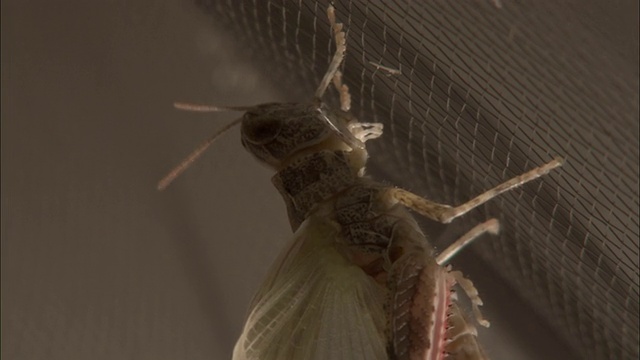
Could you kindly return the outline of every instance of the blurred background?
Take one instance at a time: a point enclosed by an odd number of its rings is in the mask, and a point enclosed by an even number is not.
[[[255,162],[240,145],[238,128],[221,138],[206,155],[164,192],[155,191],[156,182],[206,137],[240,114],[229,113],[203,114],[175,111],[173,101],[246,106],[263,102],[308,100],[324,72],[333,50],[323,1],[172,1],[138,2],[115,0],[91,3],[75,0],[55,1],[2,1],[2,358],[14,359],[227,359],[241,330],[248,302],[274,257],[291,234],[282,201],[270,183],[271,172]],[[361,120],[384,122],[385,135],[371,144],[370,175],[444,203],[458,204],[504,180],[558,156],[567,157],[567,165],[540,180],[505,195],[447,227],[423,223],[440,250],[479,221],[496,216],[504,226],[500,236],[483,238],[451,262],[475,282],[485,303],[484,312],[493,325],[479,334],[492,359],[638,359],[638,3],[633,1],[588,1],[532,2],[466,1],[335,1],[338,19],[346,24],[348,40],[345,81],[351,88],[354,110]]]

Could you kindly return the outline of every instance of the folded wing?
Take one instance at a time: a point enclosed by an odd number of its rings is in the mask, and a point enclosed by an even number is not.
[[[338,236],[338,232],[329,222],[311,217],[297,231],[292,242],[286,247],[253,301],[245,327],[234,349],[234,360],[309,359],[386,359],[385,314],[383,307],[386,295],[385,288],[378,284],[357,266],[350,263],[344,255],[344,246]]]

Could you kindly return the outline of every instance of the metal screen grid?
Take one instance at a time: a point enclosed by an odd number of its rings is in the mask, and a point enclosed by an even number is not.
[[[561,155],[567,159],[566,165],[548,176],[493,201],[458,222],[460,231],[487,217],[499,217],[503,228],[500,237],[480,242],[473,247],[482,260],[491,266],[580,354],[592,358],[638,358],[638,82],[637,59],[619,45],[633,42],[609,38],[613,34],[593,20],[615,11],[602,4],[592,4],[588,13],[583,2],[492,2],[488,1],[378,2],[343,1],[335,3],[337,18],[346,25],[348,46],[343,79],[351,88],[355,111],[361,120],[385,123],[385,136],[371,143],[370,173],[437,201],[456,205],[507,179]],[[236,41],[246,45],[246,54],[261,64],[270,77],[291,91],[287,101],[306,100],[323,74],[333,50],[325,12],[328,3],[315,1],[257,1],[199,2],[213,14],[214,22],[232,31]]]

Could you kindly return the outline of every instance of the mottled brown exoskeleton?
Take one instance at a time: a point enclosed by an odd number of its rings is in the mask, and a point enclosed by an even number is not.
[[[272,180],[285,201],[294,237],[279,257],[253,301],[244,329],[235,347],[233,359],[431,359],[486,359],[485,354],[476,339],[476,329],[458,306],[452,287],[458,284],[470,298],[476,322],[484,326],[489,326],[477,307],[483,303],[471,282],[445,264],[456,252],[481,234],[499,232],[498,220],[491,219],[475,227],[438,255],[407,209],[412,210],[432,220],[447,223],[502,193],[539,177],[562,164],[562,159],[557,159],[506,182],[459,206],[454,207],[436,203],[402,189],[387,186],[363,176],[368,155],[364,142],[382,136],[382,124],[360,122],[349,112],[350,96],[338,70],[346,49],[345,33],[335,19],[334,9],[330,5],[328,12],[337,47],[334,57],[312,100],[308,103],[271,103],[248,107],[223,108],[176,104],[180,108],[199,111],[244,110],[245,115],[208,140],[161,182],[159,187],[164,188],[208,147],[219,134],[240,122],[243,146],[259,160],[277,171]],[[321,99],[332,81],[340,94],[342,108],[331,110]]]

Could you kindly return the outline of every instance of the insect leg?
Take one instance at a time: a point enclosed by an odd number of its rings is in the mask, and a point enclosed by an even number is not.
[[[454,207],[430,201],[408,191],[396,188],[388,190],[391,196],[401,203],[422,215],[430,219],[443,223],[447,223],[492,199],[497,196],[512,189],[542,176],[563,164],[564,160],[558,157],[548,163],[533,169],[525,173],[515,177],[479,195],[471,200],[461,205]]]
[[[499,222],[494,218],[477,225],[448,247],[436,257],[437,263],[441,265],[449,260],[458,252],[472,241],[481,235],[487,232],[497,234],[499,230]],[[476,288],[470,280],[466,279],[460,271],[453,271],[449,273],[462,288],[471,301],[474,314],[478,323],[485,327],[489,327],[489,322],[483,318],[479,308],[483,303]]]
[[[432,359],[443,352],[446,341],[446,334],[448,321],[447,314],[449,310],[451,288],[456,280],[443,268],[439,266],[429,254],[419,251],[409,251],[394,262],[390,270],[388,285],[390,296],[387,308],[389,320],[389,343],[388,352],[389,358],[398,359]]]
[[[336,71],[336,72],[333,78],[333,82],[334,86],[338,91],[340,96],[341,110],[346,112],[350,110],[351,104],[351,97],[348,86],[342,83],[342,75],[341,71]]]
[[[327,14],[332,30],[333,30],[336,44],[336,51],[330,64],[328,69],[318,87],[315,93],[314,97],[317,102],[321,99],[330,83],[338,71],[338,68],[344,57],[346,49],[346,36],[344,31],[342,31],[343,27],[342,23],[336,23],[335,12],[335,8],[330,5],[327,10]]]
[[[463,359],[488,360],[488,358],[479,344],[477,340],[477,330],[473,324],[469,323],[463,311],[458,307],[457,303],[452,302],[449,309],[447,321],[448,325],[446,336],[447,340],[444,349],[447,359]]]
[[[447,262],[467,245],[477,238],[485,233],[497,234],[499,232],[500,226],[497,219],[492,219],[477,225],[440,253],[436,258],[437,263],[441,265]]]
[[[461,271],[450,271],[449,275],[453,277],[455,280],[465,292],[468,298],[471,300],[472,310],[476,319],[479,324],[485,327],[490,327],[490,322],[484,319],[479,308],[483,303],[481,299],[477,290],[473,284],[472,281],[464,277]]]
[[[355,122],[347,125],[348,130],[359,140],[363,142],[363,143],[369,140],[375,139],[381,136],[383,132],[383,124],[379,123],[365,123]]]

